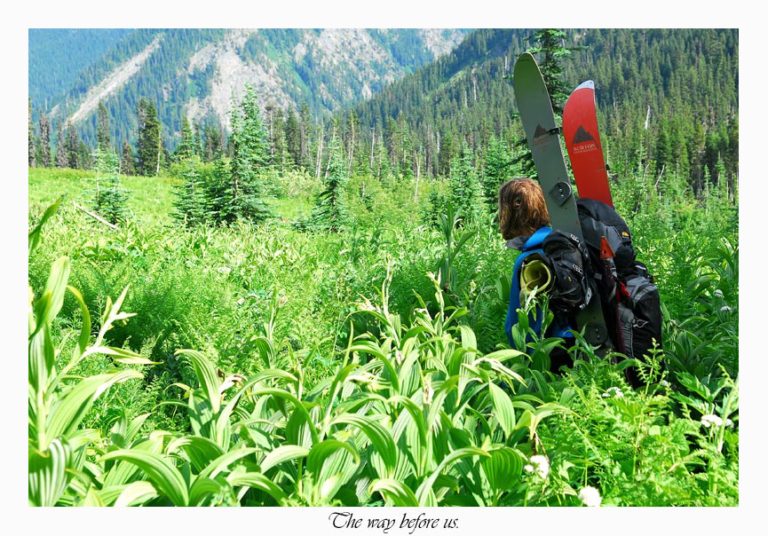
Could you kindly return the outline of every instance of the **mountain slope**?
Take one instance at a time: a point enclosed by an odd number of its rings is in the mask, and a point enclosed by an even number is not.
[[[97,61],[84,69],[65,96],[53,102],[34,101],[32,106],[50,111],[54,122],[72,121],[86,140],[92,143],[95,133],[95,109],[102,100],[108,108],[115,141],[135,138],[137,101],[147,97],[157,105],[166,141],[172,144],[185,116],[194,122],[214,121],[227,126],[232,99],[240,96],[246,83],[254,84],[263,108],[297,109],[305,102],[314,116],[321,116],[372,96],[387,84],[415,70],[455,47],[467,32],[463,30],[266,29],[252,30],[133,30]],[[40,93],[30,80],[30,95]],[[43,65],[44,60],[36,56],[34,61]]]
[[[78,29],[30,29],[28,34],[29,50],[29,96],[33,102],[44,108],[50,108],[48,104],[60,100],[72,86],[81,72],[92,65],[105,53],[120,42],[132,30],[108,29],[82,30]]]

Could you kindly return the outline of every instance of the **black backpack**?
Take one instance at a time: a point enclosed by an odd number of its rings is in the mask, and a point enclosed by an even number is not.
[[[601,299],[605,319],[614,348],[628,357],[642,359],[653,346],[653,340],[660,349],[662,345],[662,322],[659,293],[652,276],[644,265],[636,259],[629,228],[621,217],[612,207],[596,200],[580,199],[577,204],[581,227],[589,254],[589,264],[596,289]],[[630,382],[637,385],[639,381],[633,371],[628,373]]]

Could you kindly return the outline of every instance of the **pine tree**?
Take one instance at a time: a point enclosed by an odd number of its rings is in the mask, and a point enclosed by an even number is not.
[[[285,141],[287,150],[293,165],[301,165],[302,161],[302,135],[298,117],[292,109],[288,113],[285,126]]]
[[[237,216],[233,200],[232,177],[230,169],[230,163],[228,159],[221,157],[214,162],[214,167],[213,172],[210,178],[205,184],[205,208],[207,216],[215,222],[219,224],[227,223],[235,220]]]
[[[511,178],[512,170],[512,156],[505,142],[494,135],[492,135],[489,141],[488,148],[485,155],[485,159],[483,169],[483,190],[486,203],[492,212],[496,210],[498,199],[499,188],[503,182]]]
[[[61,120],[57,125],[56,159],[56,167],[61,168],[67,167],[68,161],[66,147],[66,140],[63,129],[63,124],[62,126]]]
[[[199,170],[200,160],[197,154],[183,157],[181,175],[184,182],[175,190],[174,217],[188,227],[192,227],[204,223],[207,218],[207,206],[205,182]]]
[[[124,140],[123,145],[120,165],[121,171],[124,175],[135,175],[135,168],[133,150],[128,140]]]
[[[572,52],[580,49],[580,47],[565,47],[564,42],[566,35],[564,30],[550,29],[537,30],[533,35],[534,46],[528,50],[532,54],[539,54],[541,57],[538,63],[543,79],[548,90],[553,109],[556,116],[562,116],[563,107],[568,97],[570,90],[564,79],[563,60],[570,57]]]
[[[311,218],[311,225],[334,232],[338,232],[345,224],[349,216],[344,198],[344,188],[348,181],[347,168],[344,157],[344,153],[340,137],[334,131],[329,149],[329,160],[324,180],[324,189],[318,196]]]
[[[185,116],[182,121],[181,140],[177,148],[174,156],[176,161],[181,161],[197,154],[196,147],[196,139],[188,120]]]
[[[205,139],[203,153],[204,160],[209,163],[222,157],[224,153],[224,137],[219,127],[209,123],[204,127]]]
[[[98,150],[105,152],[110,150],[110,143],[111,145],[110,134],[109,115],[107,109],[103,102],[99,102],[97,118],[97,146]]]
[[[139,124],[137,148],[136,169],[137,174],[145,176],[153,176],[157,174],[161,157],[160,128],[160,124],[157,117],[157,112],[154,104],[146,99],[140,99],[138,107],[138,114]]]
[[[119,160],[117,154],[112,151],[104,151],[97,149],[94,156],[94,168],[96,172],[95,183],[95,192],[93,206],[96,212],[109,222],[115,224],[125,220],[127,195],[120,183],[119,174]]]
[[[66,140],[65,144],[66,160],[66,167],[76,169],[80,167],[80,162],[81,158],[80,151],[80,140],[77,131],[72,124],[68,121],[66,131]]]
[[[268,135],[261,118],[255,93],[251,86],[246,86],[245,94],[239,108],[234,107],[231,118],[232,132],[230,139],[233,149],[233,155],[231,165],[231,178],[233,211],[237,216],[259,222],[271,216],[271,212],[262,199],[263,191],[262,183],[264,170],[269,162],[269,152]]]
[[[473,153],[465,141],[461,150],[455,157],[451,164],[450,179],[450,189],[449,202],[455,211],[460,212],[461,220],[467,223],[477,221],[481,213],[483,202],[482,188],[477,176],[473,160]]]
[[[51,163],[50,126],[48,117],[42,112],[39,119],[39,155],[38,162],[41,167],[49,167]]]

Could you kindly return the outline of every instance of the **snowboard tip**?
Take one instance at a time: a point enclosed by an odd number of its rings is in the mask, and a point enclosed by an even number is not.
[[[588,80],[583,82],[573,90],[575,92],[581,89],[590,89],[594,90],[595,86],[594,85],[594,81],[590,80]]]

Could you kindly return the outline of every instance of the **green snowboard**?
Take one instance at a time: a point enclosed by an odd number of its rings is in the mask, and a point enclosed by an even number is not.
[[[557,127],[549,95],[542,76],[533,56],[528,52],[519,56],[514,67],[514,89],[517,105],[538,174],[538,179],[544,193],[553,229],[573,234],[583,242],[583,236],[579,221],[574,191],[567,170],[560,144]],[[585,328],[585,338],[592,345],[608,345],[609,341],[598,293],[593,293],[592,297],[584,310],[580,311],[577,317],[578,329]]]

